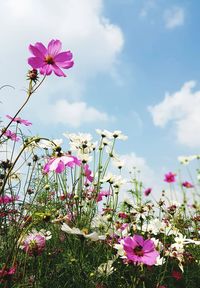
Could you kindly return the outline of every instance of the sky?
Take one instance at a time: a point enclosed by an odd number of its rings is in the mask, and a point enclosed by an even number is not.
[[[1,71],[0,86],[7,84],[11,85],[16,89],[8,88],[0,90],[0,114],[2,119],[8,114],[13,115],[16,110],[25,99],[27,85],[26,74],[29,67],[26,59],[31,56],[27,46],[37,42],[41,42],[47,45],[52,38],[62,40],[63,50],[69,50],[73,52],[75,65],[72,69],[68,70],[66,78],[60,78],[52,75],[47,78],[44,84],[32,98],[20,116],[33,122],[31,133],[46,137],[61,138],[63,132],[88,132],[95,136],[95,129],[121,130],[129,139],[125,142],[121,142],[118,146],[118,152],[123,155],[128,168],[135,166],[142,171],[143,181],[152,186],[163,181],[163,175],[169,171],[175,171],[179,168],[177,157],[183,155],[199,154],[200,142],[200,65],[199,16],[200,2],[193,0],[61,0],[0,0],[0,30],[1,34],[0,57],[0,67]]]

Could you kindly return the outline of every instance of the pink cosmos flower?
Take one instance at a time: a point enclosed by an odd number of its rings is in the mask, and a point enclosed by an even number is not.
[[[58,157],[54,157],[50,158],[50,159],[45,165],[43,169],[44,174],[45,173],[49,173],[50,171],[54,171],[57,173],[62,173],[65,169],[67,167],[73,168],[76,165],[80,166],[81,165],[81,161],[76,158],[75,156],[69,155],[65,155]]]
[[[100,191],[97,197],[97,200],[95,201],[99,202],[103,200],[103,196],[107,196],[106,197],[110,195],[110,192],[108,191]]]
[[[16,270],[16,267],[14,266],[8,269],[3,268],[3,269],[0,270],[0,278],[3,278],[4,276],[11,275],[15,274]]]
[[[168,183],[172,183],[176,181],[175,176],[177,175],[171,172],[170,172],[166,174],[165,175],[164,181]]]
[[[19,136],[18,138],[16,134],[17,133],[12,132],[12,131],[7,129],[3,134],[4,135],[9,139],[11,139],[11,140],[16,142],[20,140]]]
[[[49,43],[47,49],[42,43],[38,42],[34,44],[36,45],[30,45],[29,48],[30,52],[35,56],[33,57],[28,58],[28,62],[30,66],[34,69],[39,69],[40,73],[43,75],[49,75],[53,72],[58,76],[62,76],[66,77],[66,76],[60,68],[67,69],[71,68],[72,67],[74,63],[72,60],[73,55],[70,51],[62,52],[61,53],[62,45],[61,41],[57,40],[51,40]]]
[[[132,237],[129,236],[123,239],[123,247],[126,254],[127,259],[132,262],[136,264],[139,263],[143,263],[150,266],[154,265],[156,263],[156,259],[159,255],[158,251],[155,249],[155,245],[153,241],[149,239],[145,240],[144,240],[142,236],[138,235],[135,235]]]
[[[5,196],[0,196],[0,204],[8,204],[13,202],[19,199],[17,198],[19,197],[13,196],[3,195]]]
[[[119,212],[118,215],[119,218],[125,219],[129,217],[127,213],[123,212]]]
[[[193,188],[194,186],[194,185],[187,181],[186,181],[182,183],[182,186],[186,188]]]
[[[20,124],[24,124],[25,126],[29,126],[33,124],[27,120],[22,119],[19,117],[14,118],[9,115],[6,115],[6,117],[14,122],[16,122]]]
[[[87,164],[86,163],[83,167],[84,173],[84,175],[89,182],[92,182],[94,178],[93,175],[92,171],[89,169],[89,165]]]
[[[144,195],[147,196],[151,193],[152,189],[153,188],[148,188],[144,191]]]
[[[33,256],[41,255],[42,252],[45,248],[46,243],[46,239],[45,236],[44,236],[39,233],[32,233],[28,235],[24,240],[21,247],[28,255]]]

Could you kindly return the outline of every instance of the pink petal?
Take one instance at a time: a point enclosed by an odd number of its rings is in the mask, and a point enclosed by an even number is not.
[[[60,76],[66,77],[66,76],[63,72],[57,65],[53,64],[52,67],[52,69],[57,76],[62,77]]]
[[[49,64],[44,65],[42,68],[41,66],[40,73],[43,75],[50,75],[52,73],[53,69],[52,68],[53,66]]]
[[[71,60],[73,56],[71,52],[69,51],[65,52],[62,52],[58,54],[54,57],[54,61],[57,62],[63,62]]]
[[[63,62],[55,62],[56,65],[62,68],[67,69],[71,68],[74,64],[74,61],[67,61]]]
[[[145,240],[144,243],[144,244],[143,248],[145,252],[146,252],[150,251],[155,250],[155,246],[153,242],[154,241],[149,240]]]
[[[60,161],[55,171],[57,173],[62,173],[63,172],[65,168],[65,164],[61,161]]]
[[[37,57],[32,57],[28,58],[28,63],[33,69],[37,69],[43,66],[44,64],[44,62],[41,58]]]
[[[47,53],[47,49],[41,42],[37,42],[35,45],[36,48],[44,55],[48,54]]]
[[[32,45],[29,45],[29,49],[30,51],[33,55],[42,59],[44,58],[44,55],[39,49]]]
[[[137,242],[139,245],[140,246],[142,246],[143,248],[144,241],[143,237],[139,235],[134,235],[133,240]]]
[[[61,51],[62,45],[61,41],[57,40],[51,40],[48,45],[48,54],[52,56],[55,56]]]

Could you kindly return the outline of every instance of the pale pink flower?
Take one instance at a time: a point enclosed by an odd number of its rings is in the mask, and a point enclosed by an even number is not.
[[[170,172],[166,174],[165,175],[164,181],[168,183],[172,183],[176,181],[175,176],[176,178],[176,174],[171,172]]]
[[[14,118],[9,115],[6,115],[7,118],[11,120],[13,121],[11,122],[16,122],[20,124],[24,124],[25,126],[29,126],[33,124],[27,120],[21,119],[20,117],[16,117]]]
[[[123,239],[123,246],[127,259],[135,264],[139,264],[142,263],[150,266],[155,265],[156,261],[156,259],[159,255],[158,251],[156,250],[154,242],[150,239],[144,240],[142,236],[138,235],[135,235],[132,237],[129,236]]]
[[[54,157],[50,158],[48,162],[45,165],[43,169],[44,174],[45,173],[49,173],[50,171],[54,171],[57,173],[62,173],[65,169],[67,167],[73,168],[76,165],[80,166],[81,165],[81,161],[77,158],[75,156],[69,155],[63,155],[59,157]]]
[[[46,244],[46,240],[52,239],[51,238],[51,233],[42,229],[39,232],[35,230],[34,230],[27,235],[20,239],[20,248],[24,250],[29,256],[36,256],[41,255],[41,254],[45,248]]]
[[[18,138],[16,134],[17,133],[12,132],[12,131],[7,129],[3,134],[4,135],[9,139],[11,139],[11,140],[16,142],[20,140],[19,136]]]
[[[60,68],[67,69],[71,68],[72,67],[74,63],[72,60],[73,55],[70,51],[62,52],[61,53],[62,45],[61,41],[57,40],[51,40],[49,43],[47,49],[42,43],[38,42],[34,44],[36,45],[30,45],[29,48],[30,52],[35,56],[33,57],[28,58],[28,62],[30,66],[34,69],[39,69],[40,73],[43,75],[49,75],[53,72],[58,76],[62,76],[66,77],[66,76]]]

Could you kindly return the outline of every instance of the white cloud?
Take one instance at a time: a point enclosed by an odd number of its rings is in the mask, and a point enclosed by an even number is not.
[[[142,17],[146,17],[148,15],[149,11],[156,7],[157,1],[158,0],[146,0],[144,3],[140,12],[140,16]]]
[[[12,111],[23,101],[24,92],[18,89],[25,88],[25,75],[28,68],[27,59],[29,56],[28,45],[40,41],[47,44],[50,39],[59,39],[62,41],[64,50],[71,49],[74,55],[75,66],[66,73],[70,76],[64,80],[54,76],[49,76],[46,83],[37,96],[37,101],[32,101],[30,106],[26,108],[30,119],[38,110],[38,98],[41,98],[43,107],[48,106],[55,94],[58,100],[66,97],[67,100],[79,101],[83,98],[91,79],[100,73],[104,73],[112,77],[113,72],[116,68],[118,61],[118,57],[123,47],[124,41],[122,31],[117,25],[113,25],[103,14],[104,0],[59,0],[56,4],[55,0],[8,0],[4,1],[0,1],[0,29],[2,41],[0,48],[0,55],[3,55],[0,60],[1,72],[1,84],[9,84],[16,87],[15,93],[18,96],[10,96],[10,92],[8,89],[4,90],[3,96],[3,105],[0,105],[0,113],[9,113],[8,109]]]
[[[172,29],[176,27],[181,26],[184,24],[185,18],[185,12],[183,8],[181,7],[173,7],[169,9],[167,9],[164,13],[164,17],[165,27],[168,29]]]
[[[196,85],[195,81],[186,82],[180,90],[170,95],[166,93],[164,100],[160,103],[156,105],[148,108],[152,115],[154,124],[157,126],[164,127],[167,123],[171,122],[174,124],[176,136],[179,143],[186,145],[190,147],[200,147],[200,119],[199,115],[200,107],[200,90],[193,92],[192,90]]]
[[[105,122],[109,120],[113,120],[113,118],[108,116],[106,113],[98,111],[98,110],[93,107],[89,106],[84,102],[73,102],[71,103],[63,99],[58,101],[55,104],[48,107],[49,110],[51,115],[55,115],[48,120],[49,121],[53,123],[58,123],[67,124],[75,128],[90,122]]]
[[[124,161],[125,165],[123,169],[127,172],[133,171],[133,168],[137,169],[134,171],[140,171],[138,175],[139,179],[138,180],[142,181],[146,187],[150,187],[156,185],[156,177],[155,173],[148,165],[145,159],[145,158],[138,156],[135,153],[131,152],[133,153],[123,155],[119,158],[122,159]]]

